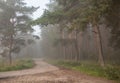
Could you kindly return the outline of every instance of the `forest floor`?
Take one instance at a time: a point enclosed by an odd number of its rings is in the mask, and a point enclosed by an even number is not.
[[[102,78],[89,76],[84,74],[77,71],[61,68],[58,68],[45,62],[41,60],[35,60],[36,66],[34,68],[30,69],[15,71],[5,72],[1,72],[0,75],[0,83],[115,83],[114,81],[108,80]]]

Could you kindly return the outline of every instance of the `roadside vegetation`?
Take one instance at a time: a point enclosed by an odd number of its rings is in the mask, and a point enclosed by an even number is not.
[[[16,60],[18,61],[14,61],[11,65],[3,64],[5,65],[1,64],[0,65],[0,72],[11,71],[18,70],[27,69],[31,68],[35,66],[35,64],[33,60]]]
[[[82,64],[78,62],[65,61],[61,61],[57,60],[59,61],[55,60],[57,61],[51,60],[53,61],[50,60],[48,61],[46,61],[52,64],[60,67],[74,70],[79,71],[82,73],[93,76],[106,78],[107,79],[120,81],[120,67],[116,66],[118,67],[114,66],[106,65],[106,67],[102,68],[104,67],[99,66],[99,64],[92,64],[84,62]]]

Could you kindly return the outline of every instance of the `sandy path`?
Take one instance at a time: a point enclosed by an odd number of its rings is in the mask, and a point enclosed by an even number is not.
[[[79,72],[71,70],[65,69],[60,69],[62,68],[58,69],[58,68],[40,60],[35,60],[37,65],[35,68],[27,70],[17,71],[10,72],[0,73],[1,78],[2,77],[6,77],[7,76],[11,78],[5,78],[0,79],[0,83],[115,83],[115,82],[101,78],[94,77],[79,73]],[[20,76],[23,75],[25,76]]]
[[[35,74],[47,72],[51,71],[58,70],[58,68],[47,63],[42,61],[43,60],[37,59],[39,60],[36,59],[34,60],[36,65],[34,68],[30,69],[21,70],[15,71],[4,72],[0,72],[0,80],[2,78],[6,78],[13,77],[26,75]]]

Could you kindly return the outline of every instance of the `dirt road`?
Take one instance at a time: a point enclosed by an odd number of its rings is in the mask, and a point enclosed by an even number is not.
[[[109,80],[106,80],[101,78],[93,77],[86,75],[82,74],[78,72],[66,69],[58,69],[58,68],[47,63],[42,61],[43,60],[35,60],[36,63],[36,67],[35,67],[31,69],[19,71],[15,71],[9,72],[0,73],[0,83],[116,83]]]

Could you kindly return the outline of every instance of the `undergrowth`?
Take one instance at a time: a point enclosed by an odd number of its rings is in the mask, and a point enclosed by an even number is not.
[[[47,61],[51,63],[51,64],[55,64],[54,65],[62,67],[71,69],[76,70],[89,75],[101,77],[106,78],[112,80],[116,80],[120,81],[120,67],[116,67],[108,65],[110,66],[107,65],[106,67],[102,68],[104,67],[102,67],[97,64],[85,64],[77,62],[63,61]]]
[[[35,65],[33,60],[17,60],[19,61],[15,61],[10,65],[0,65],[0,72],[11,71],[15,70],[19,70],[26,69],[34,67],[34,65]]]

